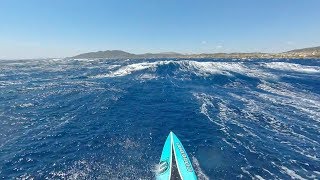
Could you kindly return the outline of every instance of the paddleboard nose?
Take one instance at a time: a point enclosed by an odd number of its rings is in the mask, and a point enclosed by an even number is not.
[[[159,164],[160,170],[157,174],[156,177],[157,180],[170,180],[172,176],[173,168],[173,162],[175,162],[175,166],[177,167],[180,177],[183,180],[196,180],[197,178],[191,162],[181,142],[175,134],[171,131],[170,132],[165,142]]]

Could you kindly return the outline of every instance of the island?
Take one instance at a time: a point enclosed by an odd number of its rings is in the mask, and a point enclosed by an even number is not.
[[[297,49],[285,52],[279,53],[263,53],[259,52],[247,53],[215,53],[189,54],[185,54],[173,52],[157,53],[134,54],[119,50],[110,50],[94,52],[85,53],[81,54],[71,57],[71,58],[76,59],[98,59],[96,58],[105,59],[130,59],[153,58],[243,58],[241,59],[250,58],[306,58],[320,58],[320,46],[316,47],[306,48],[301,49]]]

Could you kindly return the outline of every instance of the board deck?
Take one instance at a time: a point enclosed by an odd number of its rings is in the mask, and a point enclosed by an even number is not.
[[[175,158],[177,166],[180,176],[182,180],[197,180],[197,177],[193,168],[190,160],[181,142],[176,135],[172,132],[170,133],[173,141],[172,142],[174,153]]]
[[[197,177],[193,168],[190,160],[181,142],[176,135],[172,132],[170,132],[165,142],[161,156],[159,166],[157,171],[156,178],[158,180],[168,180],[172,179],[171,175],[173,166],[172,168],[173,158],[174,158],[180,178],[183,180],[197,180]]]
[[[156,179],[159,180],[170,180],[171,175],[172,161],[172,139],[171,134],[169,134],[165,142],[162,152],[160,160],[158,169],[157,170]]]

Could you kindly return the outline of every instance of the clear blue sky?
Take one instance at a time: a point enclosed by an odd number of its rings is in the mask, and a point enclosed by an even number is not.
[[[0,0],[0,58],[20,58],[59,57],[72,56],[83,52],[114,49],[119,49],[135,53],[174,51],[185,53],[214,52],[246,52],[251,51],[278,52],[291,49],[320,45],[320,0]]]

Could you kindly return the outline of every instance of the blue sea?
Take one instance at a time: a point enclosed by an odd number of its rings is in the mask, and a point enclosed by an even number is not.
[[[154,179],[156,166],[159,161],[164,142],[170,131],[174,132],[181,140],[191,160],[197,175],[200,179],[320,179],[320,60],[314,59],[145,59],[112,60],[108,59],[39,59],[37,60],[0,60],[0,179]]]

